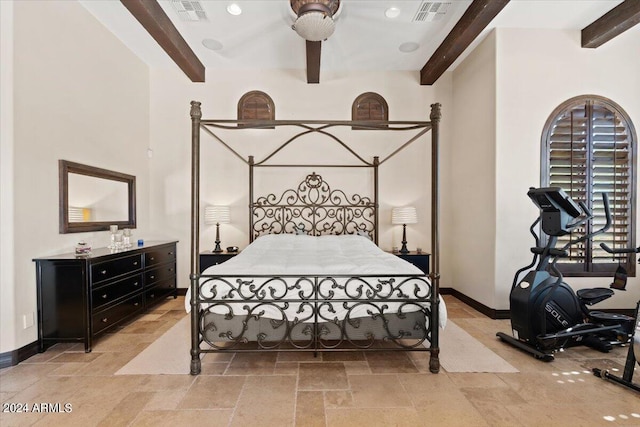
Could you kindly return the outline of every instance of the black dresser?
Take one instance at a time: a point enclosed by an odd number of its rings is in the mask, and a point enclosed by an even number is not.
[[[59,342],[84,342],[86,353],[91,351],[93,338],[140,313],[169,296],[177,297],[176,268],[176,241],[157,241],[113,253],[109,248],[96,248],[89,257],[78,257],[73,253],[34,259],[36,265],[39,351],[43,352],[48,347]]]

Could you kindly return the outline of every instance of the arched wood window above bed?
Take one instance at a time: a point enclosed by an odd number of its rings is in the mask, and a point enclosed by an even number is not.
[[[243,95],[239,101],[237,111],[238,120],[275,120],[275,104],[269,95],[261,91],[251,91]]]
[[[352,104],[352,121],[388,121],[388,105],[385,99],[379,94],[372,92],[367,92],[358,96]],[[361,129],[363,128],[353,127],[353,129]]]

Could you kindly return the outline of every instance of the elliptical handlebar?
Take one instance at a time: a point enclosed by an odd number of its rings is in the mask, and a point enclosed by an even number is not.
[[[619,249],[611,248],[605,243],[600,243],[600,247],[604,250],[609,253],[615,254],[616,253],[640,253],[640,247],[634,248],[621,248]]]
[[[609,199],[607,193],[603,192],[602,195],[603,204],[605,216],[606,221],[604,226],[600,229],[592,233],[588,233],[577,239],[569,241],[561,250],[566,250],[571,246],[580,243],[605,232],[611,227],[612,223],[612,219],[611,215]],[[571,227],[573,229],[592,218],[593,218],[593,214],[586,206],[583,202],[579,202],[580,206],[584,211],[587,216],[580,221],[575,224],[576,225],[572,224]]]
[[[583,201],[580,201],[578,204],[588,217],[592,217],[592,213],[591,212]]]
[[[536,232],[535,233],[535,228],[541,220],[539,216],[532,224],[529,229],[530,233],[532,234],[535,239],[536,247],[531,249],[534,255],[533,259],[530,264],[518,270],[515,275],[512,284],[512,290],[517,285],[519,276],[521,273],[527,270],[535,265],[539,255],[542,253],[533,250],[536,249],[540,246],[540,238]]]
[[[611,226],[612,222],[609,200],[607,193],[603,192],[602,194],[603,202],[605,213],[606,223],[602,230],[597,233],[599,234],[607,230]]]
[[[578,204],[585,216],[580,216],[576,221],[567,225],[567,229],[571,232],[575,229],[592,219],[593,215],[584,202],[580,201]]]

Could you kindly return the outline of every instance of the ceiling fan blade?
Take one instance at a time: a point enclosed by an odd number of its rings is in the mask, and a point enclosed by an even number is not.
[[[306,51],[307,73],[307,83],[319,83],[320,71],[321,47],[322,41],[306,41]]]

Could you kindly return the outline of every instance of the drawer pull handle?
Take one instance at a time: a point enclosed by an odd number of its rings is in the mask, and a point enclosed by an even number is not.
[[[107,270],[102,270],[100,273],[100,274],[105,275],[107,274]]]
[[[173,255],[174,254],[171,250],[168,254],[169,255]]]
[[[150,298],[154,298],[155,296],[155,294],[150,294]]]
[[[138,265],[138,261],[136,261],[132,263],[134,264],[132,265],[137,266]]]
[[[139,304],[140,303],[136,302],[134,304],[135,307],[139,306]]]
[[[155,279],[155,277],[156,276],[152,275],[151,274],[150,279]]]
[[[169,268],[168,271],[171,272],[173,271],[173,268]]]
[[[153,261],[156,259],[152,256],[151,258],[150,256],[150,260]]]
[[[139,283],[137,281],[133,283],[133,286],[138,286]]]
[[[108,295],[107,294],[103,294],[102,297],[103,299],[107,299]]]
[[[108,318],[104,317],[106,318],[102,318],[101,320],[103,323],[107,323],[108,322]]]

